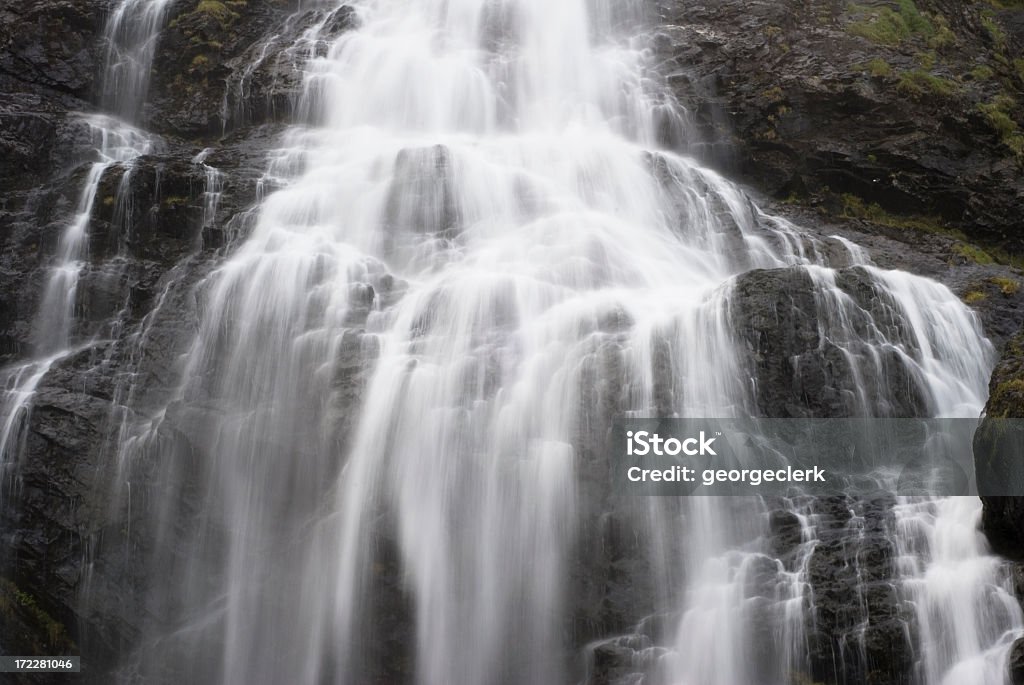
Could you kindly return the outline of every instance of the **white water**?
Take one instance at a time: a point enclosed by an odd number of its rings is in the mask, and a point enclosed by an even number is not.
[[[36,351],[44,354],[64,349],[70,342],[75,316],[74,309],[79,281],[87,254],[87,232],[100,183],[105,173],[117,164],[124,167],[119,189],[112,201],[120,204],[131,180],[131,162],[140,156],[153,152],[158,145],[153,136],[135,127],[147,90],[155,47],[169,0],[123,0],[114,9],[106,25],[107,60],[104,71],[103,109],[109,113],[82,116],[95,142],[96,161],[90,167],[81,192],[76,213],[60,238],[56,258],[46,285],[37,322]]]
[[[205,189],[202,197],[203,201],[203,212],[201,228],[205,229],[212,228],[216,218],[218,209],[223,192],[223,185],[224,181],[223,174],[220,170],[205,163],[208,155],[212,152],[212,148],[205,148],[191,161],[202,166],[205,174]]]
[[[81,116],[94,144],[95,161],[89,166],[74,214],[59,238],[53,264],[49,266],[35,322],[33,358],[27,363],[4,370],[4,393],[0,403],[0,415],[3,419],[0,435],[0,470],[9,467],[20,449],[37,387],[54,363],[72,354],[93,332],[75,330],[78,290],[88,255],[88,230],[103,175],[117,165],[124,167],[117,194],[110,199],[119,206],[131,181],[132,160],[156,150],[158,143],[154,137],[132,125],[140,114],[149,78],[155,46],[169,0],[124,0],[115,7],[107,23],[104,39],[108,49],[105,77],[103,107],[112,114],[93,114]]]
[[[888,313],[868,313],[839,288],[817,242],[786,222],[761,215],[733,185],[685,157],[657,150],[655,130],[667,115],[680,127],[686,119],[645,66],[642,40],[631,40],[640,12],[630,3],[455,0],[411,3],[381,0],[358,5],[363,27],[336,40],[325,57],[316,56],[317,25],[301,38],[309,58],[301,108],[316,124],[289,130],[266,175],[286,187],[265,199],[252,235],[202,288],[203,317],[176,400],[146,425],[136,444],[175,460],[158,435],[167,422],[192,437],[206,490],[193,540],[175,559],[174,620],[158,644],[170,654],[191,653],[193,679],[231,683],[362,682],[375,664],[380,614],[397,612],[412,624],[413,652],[386,665],[425,683],[564,683],[575,677],[566,629],[572,558],[589,521],[581,476],[610,415],[732,416],[755,411],[728,317],[732,278],[750,268],[805,265],[818,291],[821,337],[841,349],[857,379],[883,378],[896,357],[931,415],[978,415],[992,356],[973,316],[948,290],[926,280],[864,267]],[[701,499],[678,518],[652,502],[651,551],[663,596],[682,599],[658,609],[680,616],[675,640],[659,653],[661,678],[682,685],[783,683],[804,671],[806,567],[815,543],[811,526],[792,569],[764,555],[758,503]],[[905,568],[906,588],[930,587],[939,549],[950,545],[988,571],[962,576],[963,591],[979,601],[954,611],[935,599],[941,616],[988,615],[998,566],[975,537],[957,541],[940,525],[919,546],[916,569]],[[1006,647],[979,629],[976,641],[946,645],[927,632],[923,649],[941,651],[942,665],[922,667],[921,683],[939,683]],[[764,663],[747,653],[753,605],[766,606],[779,629],[775,657]],[[893,406],[865,381],[848,403],[855,414],[887,413]],[[765,559],[778,568],[774,594],[750,596],[748,573]],[[164,533],[177,525],[179,513],[172,501],[161,506]],[[864,263],[863,250],[841,241],[850,261]],[[394,592],[407,592],[408,614]]]
[[[946,685],[988,685],[1007,681],[1007,658],[1010,646],[1024,631],[1024,618],[1019,601],[1014,597],[1010,578],[998,559],[987,554],[987,544],[978,529],[981,508],[979,502],[970,498],[949,498],[938,502],[904,501],[898,507],[895,539],[900,552],[899,565],[905,579],[903,591],[913,604],[921,634],[921,658],[916,675],[918,682]]]
[[[67,348],[72,339],[72,331],[75,321],[75,307],[79,284],[87,257],[88,237],[87,231],[98,191],[104,174],[115,165],[124,165],[124,170],[117,194],[110,199],[115,203],[120,203],[131,180],[131,162],[139,156],[150,152],[154,143],[150,136],[118,120],[100,115],[91,115],[83,118],[97,143],[95,153],[98,158],[89,169],[74,217],[59,239],[56,259],[46,283],[37,319],[36,346],[37,353],[53,353]]]
[[[264,199],[253,233],[199,289],[202,317],[175,400],[118,440],[121,460],[156,457],[166,486],[202,483],[194,511],[173,486],[157,491],[155,541],[173,540],[184,520],[194,525],[184,549],[167,549],[153,606],[162,613],[148,632],[138,669],[184,669],[190,683],[365,683],[379,645],[403,640],[379,631],[380,616],[411,624],[412,653],[384,665],[427,685],[572,682],[580,673],[569,626],[575,557],[594,521],[592,470],[611,416],[735,416],[756,412],[755,394],[730,321],[734,278],[750,269],[801,266],[816,286],[820,338],[837,347],[858,383],[847,408],[862,415],[891,413],[895,400],[871,385],[897,364],[921,398],[923,414],[976,416],[983,405],[991,352],[970,312],[945,288],[921,278],[875,269],[852,243],[840,261],[860,263],[882,302],[869,313],[840,288],[820,242],[786,222],[762,215],[734,185],[686,157],[656,148],[665,119],[683,131],[686,118],[646,66],[639,2],[564,0],[368,0],[357,5],[363,25],[317,56],[316,38],[328,15],[295,46],[308,55],[302,110],[314,124],[290,128],[266,175],[285,187]],[[815,544],[814,517],[800,509],[805,542],[789,567],[767,554],[762,503],[706,498],[677,506],[651,501],[644,537],[659,585],[653,605],[675,619],[674,634],[655,656],[658,678],[676,685],[782,684],[807,670],[803,611],[809,559]],[[976,501],[901,502],[895,532],[904,597],[915,602],[921,626],[919,683],[999,683],[1009,638],[1022,632],[1020,613],[974,526]],[[165,3],[127,1],[113,15],[108,91],[111,111],[132,119],[139,114]],[[105,167],[92,167],[78,218],[65,235],[41,318],[52,351],[68,348],[89,210]],[[127,163],[147,149],[148,138],[109,127],[98,164]],[[12,385],[2,447],[50,362],[41,362]],[[767,661],[750,652],[752,611],[768,611],[778,629]],[[772,593],[752,592],[750,579],[767,563],[776,568]],[[209,167],[205,225],[216,215],[220,175]]]
[[[33,356],[29,361],[3,370],[4,388],[0,403],[0,485],[6,486],[7,470],[15,466],[16,459],[21,450],[36,390],[53,365],[76,351],[79,342],[74,340],[75,308],[80,278],[85,265],[88,227],[93,207],[103,174],[114,165],[129,161],[149,148],[149,140],[134,128],[102,116],[83,117],[96,144],[95,152],[98,159],[89,166],[75,213],[59,238],[54,263],[49,269],[35,322]],[[121,184],[127,183],[128,172]]]
[[[146,99],[156,49],[166,14],[173,0],[120,0],[113,8],[105,29],[105,39],[107,50],[102,86],[102,109],[110,114],[132,123],[137,123],[141,118]]]

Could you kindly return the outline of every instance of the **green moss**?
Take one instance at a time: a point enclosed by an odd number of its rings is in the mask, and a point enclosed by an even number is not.
[[[1007,344],[1007,353],[1015,357],[1024,357],[1024,331],[1015,337],[1010,339],[1010,340]],[[1020,361],[1024,362],[1024,358]]]
[[[889,77],[892,73],[892,69],[889,63],[883,59],[876,57],[866,64],[866,69],[871,75],[871,76],[880,78]]]
[[[1024,417],[1024,379],[1014,378],[998,384],[992,391],[987,408],[989,415],[998,418]]]
[[[1016,294],[1020,291],[1021,283],[1014,279],[1006,277],[994,277],[989,280],[993,285],[997,286],[1004,295],[1011,296]]]
[[[1024,161],[1024,134],[1019,133],[1015,133],[1002,140],[1003,144],[1006,145],[1018,160]]]
[[[900,75],[897,89],[904,94],[916,97],[927,95],[933,95],[943,97],[951,97],[958,91],[958,85],[954,82],[921,70],[907,71]]]
[[[880,17],[874,20],[857,22],[850,25],[848,30],[851,34],[862,37],[874,43],[892,46],[899,45],[909,34],[902,23],[897,20],[891,10],[884,8]]]
[[[979,291],[970,291],[963,296],[963,301],[968,304],[974,304],[987,299],[987,295],[983,292]]]
[[[935,29],[933,24],[929,18],[918,10],[913,0],[897,0],[899,8],[899,13],[913,34],[933,35]]]
[[[920,52],[915,55],[915,59],[917,62],[923,69],[928,70],[932,69],[935,65],[937,61],[937,55],[933,52]]]
[[[109,207],[113,205],[115,201],[114,196],[108,195],[103,197],[102,202],[103,206]]]
[[[1006,35],[996,20],[990,13],[981,18],[982,24],[995,46],[1000,50],[1004,48],[1006,44]]]
[[[990,125],[1002,136],[1006,136],[1010,135],[1017,130],[1017,124],[1006,112],[994,107],[986,105],[981,105],[980,109],[986,116]]]
[[[163,205],[170,207],[178,207],[186,205],[189,203],[189,198],[180,196],[168,196],[163,199]]]
[[[1001,95],[988,102],[978,106],[978,110],[986,119],[991,128],[999,135],[1001,142],[1024,164],[1024,134],[1012,115],[1018,106],[1015,99],[1007,95]]]
[[[230,7],[238,7],[246,5],[246,2],[232,1],[226,3],[219,0],[200,0],[192,11],[181,14],[168,23],[168,28],[174,29],[182,25],[183,21],[190,17],[203,16],[211,18],[225,28],[241,15],[233,11]],[[192,31],[186,29],[185,34],[195,40],[197,37],[192,35]],[[186,21],[185,26],[189,25]]]
[[[852,194],[843,194],[841,198],[843,206],[841,216],[848,218],[863,219],[880,225],[902,230],[910,230],[939,235],[959,241],[953,249],[959,255],[977,263],[986,264],[998,263],[1012,266],[1024,270],[1024,260],[1021,256],[1009,253],[999,248],[989,248],[985,250],[970,244],[967,236],[961,231],[947,227],[938,217],[918,216],[902,216],[892,215],[876,204],[866,202],[861,198]]]
[[[6,578],[0,577],[0,620],[9,624],[24,623],[31,631],[32,648],[40,653],[71,654],[79,650],[69,635],[64,625],[52,617],[38,605],[34,597],[18,588],[15,584]]]
[[[936,32],[928,41],[930,47],[937,50],[944,50],[955,45],[956,41],[956,37],[952,30],[947,25],[943,25],[938,28]]]
[[[229,8],[227,5],[219,0],[200,0],[194,12],[211,16],[223,24],[228,22],[239,16]]]
[[[887,7],[876,8],[863,5],[852,5],[851,11],[865,18],[850,25],[847,30],[852,34],[882,45],[896,46],[912,36],[919,35],[930,38],[936,34],[935,26],[929,18],[920,12],[912,0],[898,0],[898,10]]]
[[[966,243],[961,242],[954,245],[953,250],[956,254],[966,259],[971,262],[982,265],[990,265],[995,263],[995,259],[984,250],[976,246]]]
[[[864,219],[882,225],[900,229],[907,229],[936,234],[949,235],[963,239],[963,235],[945,228],[937,218],[916,216],[896,216],[889,213],[875,203],[867,203],[858,196],[851,194],[845,194],[841,196],[843,204],[842,215],[847,218],[853,218]]]
[[[974,79],[980,81],[986,81],[992,79],[994,76],[994,71],[992,68],[985,65],[979,65],[970,72]]]
[[[1011,253],[1001,248],[989,248],[988,252],[996,262],[1000,264],[1012,266],[1019,270],[1024,270],[1024,256],[1015,253]]]
[[[199,54],[194,57],[191,62],[191,68],[194,69],[200,68],[208,64],[209,64],[210,60],[208,56],[204,54]]]

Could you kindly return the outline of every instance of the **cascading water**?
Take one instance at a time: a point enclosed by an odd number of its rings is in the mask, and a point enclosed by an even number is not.
[[[104,110],[128,122],[134,123],[140,120],[148,91],[155,51],[166,13],[173,0],[120,0],[113,9],[105,30],[105,38],[107,49],[106,65],[102,85],[102,106]]]
[[[105,38],[108,49],[102,107],[108,114],[82,116],[95,146],[96,161],[89,167],[74,215],[58,241],[55,263],[49,269],[35,324],[33,359],[27,364],[6,370],[4,395],[0,405],[4,419],[0,440],[0,469],[6,468],[20,450],[20,443],[36,388],[53,364],[77,350],[94,331],[75,331],[75,306],[87,251],[88,229],[97,193],[105,173],[117,164],[125,167],[115,202],[120,204],[131,181],[131,164],[133,160],[158,149],[159,143],[154,137],[135,127],[145,96],[156,43],[164,14],[170,0],[124,0],[115,7],[106,27]]]
[[[901,502],[897,510],[898,526],[895,537],[900,553],[899,562],[904,579],[903,591],[913,603],[921,633],[921,657],[916,674],[917,682],[947,685],[983,685],[1006,682],[1007,658],[1012,643],[1024,632],[1024,620],[1018,600],[1013,596],[1012,583],[998,559],[986,554],[986,544],[978,529],[980,503],[968,498],[949,498],[944,500],[927,502],[909,500]]]
[[[338,37],[324,54],[317,38],[342,6],[331,6],[295,47],[307,55],[304,93],[298,108],[310,121],[289,129],[266,174],[282,187],[262,201],[253,231],[198,288],[202,317],[171,400],[157,411],[127,416],[117,435],[118,475],[143,462],[158,469],[148,495],[155,578],[142,647],[123,671],[124,680],[174,679],[200,683],[417,682],[432,685],[575,682],[604,640],[613,639],[636,653],[633,676],[678,685],[788,684],[807,677],[816,600],[809,591],[813,554],[830,524],[816,502],[705,498],[623,504],[609,494],[603,444],[612,416],[725,417],[759,413],[758,388],[734,319],[745,274],[763,268],[810,291],[818,349],[849,377],[834,402],[836,415],[978,415],[993,355],[973,316],[948,290],[927,280],[872,267],[861,249],[840,239],[822,240],[756,209],[737,187],[689,158],[658,148],[666,129],[682,141],[686,118],[646,63],[639,0],[368,0],[356,6],[362,28]],[[891,537],[899,551],[899,593],[917,608],[918,683],[1000,682],[1009,639],[1024,630],[1020,612],[974,526],[973,502],[907,500],[896,504]],[[664,622],[660,637],[609,634],[578,618],[579,570],[610,505],[621,510],[648,559],[651,587],[638,619]],[[11,378],[4,416],[4,452],[36,384],[73,336],[69,331],[84,230],[104,165],[92,169],[79,216],[61,246],[60,278],[43,309],[50,355]],[[131,121],[138,117],[165,2],[126,1],[112,16],[108,108]],[[785,558],[769,545],[769,510],[781,508],[797,522],[799,543]],[[119,127],[117,146],[100,145],[102,164],[128,163],[151,143]],[[216,213],[220,176],[208,167],[207,223]],[[858,536],[867,517],[858,511],[832,533]],[[850,630],[849,660],[868,652],[864,631]]]

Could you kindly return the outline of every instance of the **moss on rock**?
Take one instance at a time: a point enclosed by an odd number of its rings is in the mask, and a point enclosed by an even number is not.
[[[1024,331],[1008,343],[999,364],[993,374],[990,385],[990,397],[986,410],[987,415],[996,418],[1024,418]]]
[[[922,69],[905,72],[900,75],[897,89],[903,93],[915,97],[920,97],[928,95],[933,95],[941,97],[951,97],[955,95],[959,87],[955,82],[941,76],[937,76]]]
[[[23,653],[27,650],[33,655],[64,654],[76,654],[78,649],[65,626],[40,607],[36,599],[31,595],[23,591],[12,581],[0,576],[0,622],[4,627],[4,638],[12,644],[6,645]]]
[[[850,33],[881,45],[896,46],[912,36],[917,35],[931,37],[936,34],[936,28],[930,17],[919,10],[913,0],[899,0],[897,10],[886,7],[872,7],[864,5],[852,5],[851,11],[861,18],[847,27]]]

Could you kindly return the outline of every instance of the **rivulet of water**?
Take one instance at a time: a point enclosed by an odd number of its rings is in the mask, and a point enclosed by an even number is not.
[[[53,262],[48,269],[36,319],[31,361],[4,371],[4,393],[0,405],[3,429],[0,433],[0,468],[11,464],[20,447],[36,388],[53,364],[82,345],[92,332],[75,332],[76,306],[80,281],[88,253],[88,228],[99,188],[105,173],[118,164],[125,168],[114,202],[120,204],[131,180],[132,162],[138,157],[156,150],[160,144],[153,136],[135,126],[145,98],[155,47],[169,0],[124,0],[115,7],[106,25],[104,39],[107,47],[102,108],[108,113],[82,115],[83,122],[90,132],[95,160],[88,168],[74,213],[59,238]]]

